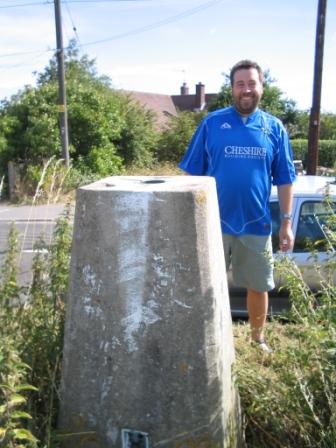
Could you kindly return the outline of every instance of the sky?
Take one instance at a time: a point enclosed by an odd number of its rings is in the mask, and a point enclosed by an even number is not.
[[[298,108],[304,110],[310,109],[312,102],[313,81],[318,0],[209,0],[61,0],[63,42],[65,48],[71,39],[76,39],[81,53],[95,59],[98,74],[110,76],[113,88],[167,94],[179,94],[182,83],[186,81],[190,93],[195,93],[195,85],[200,82],[204,83],[206,93],[218,93],[224,82],[224,76],[237,61],[248,58],[257,61],[264,70],[268,70],[285,96],[295,101]],[[15,94],[26,85],[35,85],[36,73],[41,73],[53,55],[56,47],[54,0],[0,0],[0,100]],[[323,67],[321,111],[336,113],[336,0],[328,0],[327,7]]]

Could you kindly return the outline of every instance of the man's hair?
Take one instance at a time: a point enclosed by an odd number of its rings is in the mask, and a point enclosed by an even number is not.
[[[230,72],[230,78],[231,86],[233,86],[234,76],[237,71],[243,69],[247,69],[254,68],[258,71],[260,81],[263,82],[263,72],[259,64],[251,60],[242,60],[236,63],[232,68]]]

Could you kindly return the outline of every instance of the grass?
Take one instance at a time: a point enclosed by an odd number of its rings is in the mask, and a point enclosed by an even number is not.
[[[75,197],[75,191],[79,186],[86,185],[98,180],[99,176],[92,173],[81,173],[77,168],[67,168],[58,160],[51,158],[42,167],[38,166],[29,166],[24,175],[18,176],[12,201],[22,204],[47,204],[60,202],[63,203],[74,201]],[[173,163],[168,162],[164,163],[155,163],[148,168],[131,165],[120,174],[122,176],[170,176],[181,175],[184,173]],[[3,178],[0,181],[0,199],[1,197]]]
[[[274,355],[266,355],[251,347],[248,341],[248,325],[236,325],[234,329],[236,353],[236,373],[244,419],[244,430],[247,447],[321,447],[330,448],[336,446],[336,414],[335,391],[336,381],[334,348],[336,343],[330,339],[331,335],[322,328],[310,327],[300,324],[285,324],[275,321],[269,324],[268,341],[275,349]]]
[[[285,260],[280,267],[289,289],[292,306],[291,314],[270,321],[267,331],[267,339],[275,351],[273,355],[265,355],[249,345],[249,328],[247,324],[234,324],[234,339],[236,351],[235,373],[241,400],[246,446],[250,448],[278,448],[297,447],[336,448],[336,291],[331,277],[321,281],[321,287],[318,295],[312,294],[304,283],[296,266]],[[65,302],[68,280],[71,239],[70,211],[67,207],[65,212],[58,222],[52,242],[47,245],[42,239],[37,242],[32,282],[23,288],[17,282],[18,237],[15,227],[11,228],[5,262],[1,272],[0,283],[0,447],[7,448],[31,447],[36,448],[55,448],[59,446],[56,428],[60,374],[60,364],[62,355]],[[133,168],[127,175],[170,175],[181,174],[178,169],[170,165],[149,171]],[[36,198],[45,196],[49,202],[53,201],[51,194],[52,176],[48,183],[48,189],[36,194]],[[336,266],[335,253],[330,251],[329,268],[333,273]],[[26,301],[21,301],[24,293]]]
[[[167,162],[163,163],[157,164],[150,168],[141,168],[134,166],[127,169],[126,175],[133,176],[172,176],[181,175],[184,173],[176,165],[172,163]]]

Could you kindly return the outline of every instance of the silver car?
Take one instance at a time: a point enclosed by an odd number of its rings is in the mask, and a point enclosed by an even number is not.
[[[294,184],[293,216],[292,225],[295,240],[293,250],[285,254],[296,262],[307,285],[313,290],[318,289],[321,278],[316,271],[315,267],[316,263],[323,264],[330,256],[330,252],[335,252],[336,248],[330,234],[330,228],[326,226],[331,214],[336,214],[336,181],[334,177],[301,175]],[[228,278],[232,317],[247,317],[246,302],[246,291],[234,286],[230,272]],[[272,220],[272,232],[273,250],[275,258],[284,256],[279,250],[279,240],[278,235],[280,223],[280,213],[276,187],[273,187],[270,201]],[[269,314],[277,314],[283,310],[289,308],[289,300],[285,292],[279,293],[278,288],[283,285],[280,277],[275,270],[275,278],[276,288],[270,292]],[[312,246],[316,251],[316,258],[311,256]],[[336,284],[336,271],[332,275]],[[328,195],[329,200],[325,202]],[[331,231],[336,231],[334,227]]]

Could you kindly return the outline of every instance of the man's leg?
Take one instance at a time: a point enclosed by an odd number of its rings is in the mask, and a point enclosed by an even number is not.
[[[252,289],[247,289],[247,307],[249,318],[250,325],[251,329],[251,337],[254,341],[258,340],[262,340],[264,337],[264,329],[266,324],[266,320],[268,308],[268,292],[262,292],[256,291]]]

